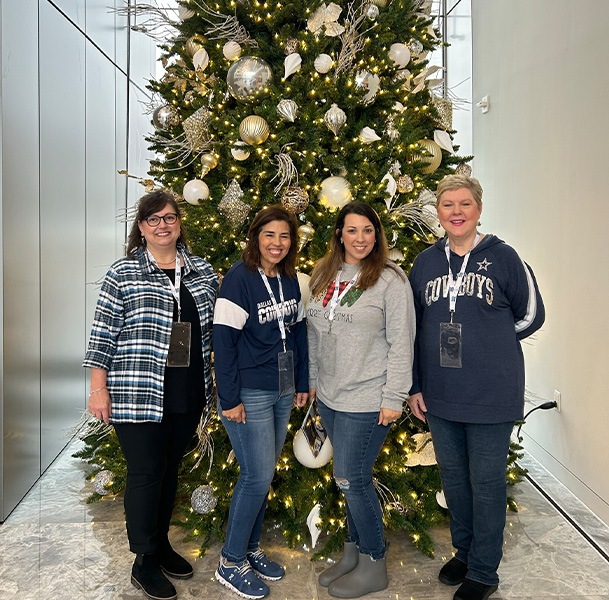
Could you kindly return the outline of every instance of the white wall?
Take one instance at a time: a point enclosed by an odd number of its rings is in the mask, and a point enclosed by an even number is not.
[[[528,0],[492,1],[472,0],[473,42],[473,102],[489,94],[492,108],[486,115],[474,108],[474,175],[480,179],[485,191],[481,230],[495,233],[515,247],[536,273],[547,310],[547,323],[526,350],[528,391],[550,400],[555,389],[562,393],[562,411],[534,412],[525,427],[525,448],[607,523],[609,519],[609,401],[609,318],[609,258],[607,227],[609,219],[606,178],[609,131],[609,71],[606,64],[609,58],[609,2],[605,0]]]

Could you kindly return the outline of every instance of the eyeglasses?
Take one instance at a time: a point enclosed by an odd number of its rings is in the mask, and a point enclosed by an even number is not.
[[[169,213],[162,216],[153,215],[148,217],[144,219],[149,226],[154,227],[159,226],[161,219],[168,225],[172,225],[176,223],[179,217],[176,213]]]

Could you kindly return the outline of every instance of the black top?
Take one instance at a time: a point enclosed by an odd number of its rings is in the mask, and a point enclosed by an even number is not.
[[[201,329],[199,315],[194,299],[182,282],[180,288],[181,322],[191,322],[191,336],[190,363],[189,367],[166,367],[164,379],[164,413],[192,413],[201,412],[205,401],[205,372],[202,351]],[[175,283],[175,269],[163,269],[164,273]],[[174,322],[178,319],[177,304],[174,299]]]

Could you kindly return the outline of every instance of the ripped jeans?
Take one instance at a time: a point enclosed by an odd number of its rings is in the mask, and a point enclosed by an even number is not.
[[[347,541],[356,543],[361,553],[366,554],[377,560],[385,556],[385,540],[381,506],[372,481],[372,467],[382,447],[389,430],[388,426],[378,425],[379,411],[360,413],[335,411],[327,406],[318,398],[319,412],[334,448],[333,463],[335,481],[345,496],[348,530]]]

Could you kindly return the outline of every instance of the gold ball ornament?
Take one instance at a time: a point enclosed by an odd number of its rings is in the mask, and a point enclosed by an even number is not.
[[[414,188],[414,183],[410,176],[406,175],[402,175],[396,180],[397,190],[400,193],[407,193],[411,192]]]
[[[263,143],[268,137],[270,133],[269,125],[265,119],[256,115],[252,115],[244,118],[239,127],[239,133],[242,140],[248,144],[253,145],[258,145]]]
[[[428,164],[421,169],[423,173],[430,174],[437,170],[441,163],[442,157],[442,151],[440,146],[435,141],[424,138],[417,142],[420,147],[427,151],[425,154],[415,154],[414,158]]]
[[[218,158],[214,155],[210,153],[205,154],[201,155],[200,160],[202,167],[202,176],[205,176],[211,169],[215,168],[218,164]]]
[[[296,214],[300,213],[306,209],[309,204],[309,196],[307,191],[298,185],[293,185],[287,187],[283,193],[281,199],[282,205],[288,210]]]
[[[196,53],[199,49],[203,48],[204,38],[196,33],[195,35],[189,38],[185,43],[184,47],[186,54],[192,58]]]
[[[298,251],[300,252],[304,247],[313,237],[315,233],[315,230],[311,223],[308,222],[298,227],[298,234],[299,238]]]

